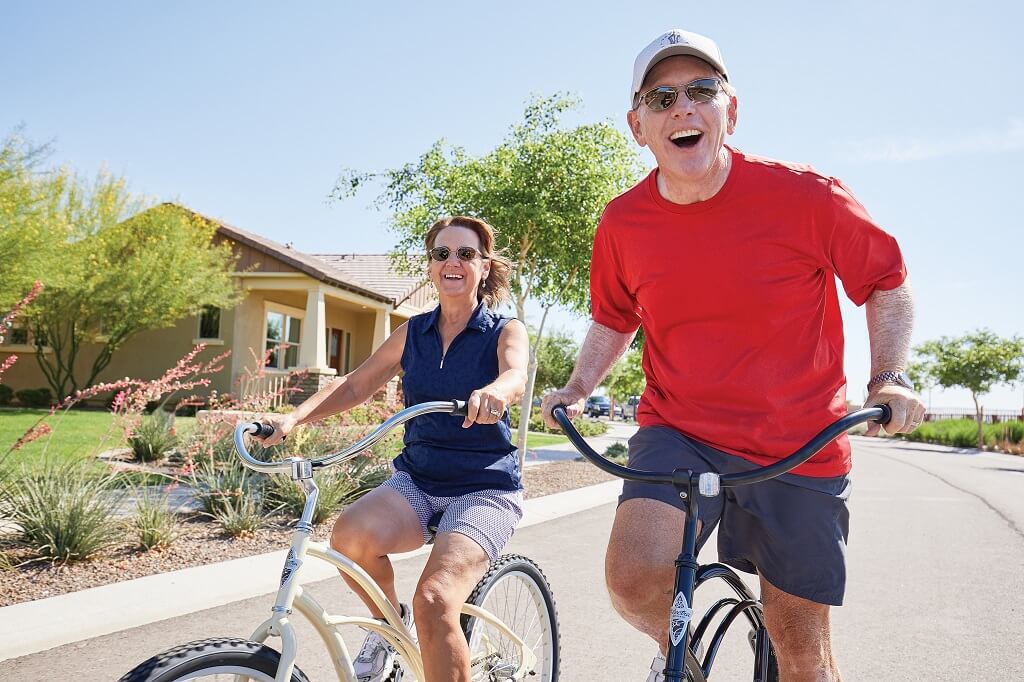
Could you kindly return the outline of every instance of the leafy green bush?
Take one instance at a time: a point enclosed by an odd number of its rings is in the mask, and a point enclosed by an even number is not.
[[[620,464],[625,464],[628,458],[628,447],[622,443],[616,442],[607,448],[604,453],[605,457]]]
[[[37,389],[24,389],[16,392],[17,399],[24,407],[39,408],[46,408],[50,407],[52,400],[52,395],[49,388],[39,388]]]
[[[132,520],[132,528],[137,534],[139,545],[146,551],[170,546],[179,536],[181,531],[177,516],[169,507],[167,493],[155,494],[141,487],[133,492],[137,502],[136,513]]]
[[[585,437],[597,436],[607,433],[608,428],[606,423],[598,420],[578,419],[572,422],[579,432]],[[549,428],[543,421],[540,408],[535,407],[531,412],[531,416],[528,429],[532,432],[560,434],[561,430],[557,428]],[[518,429],[520,410],[519,405],[514,405],[509,408],[511,425],[513,432]]]
[[[14,391],[10,387],[6,385],[0,384],[0,406],[6,406],[10,404],[14,396]]]
[[[179,439],[174,427],[173,417],[161,411],[157,411],[150,416],[145,418],[133,432],[128,441],[137,460],[141,462],[154,462],[162,459],[174,448],[178,445]]]
[[[977,422],[971,419],[958,419],[922,423],[913,433],[899,435],[904,439],[909,441],[934,443],[955,447],[970,448],[976,446]],[[983,435],[985,444],[990,447],[996,447],[1003,443],[1018,446],[1024,441],[1024,421],[1010,421],[993,424],[983,424]]]
[[[264,526],[268,520],[268,516],[262,507],[257,496],[249,494],[243,494],[233,497],[225,497],[211,515],[214,520],[227,533],[232,537],[238,537],[250,535]]]
[[[95,470],[82,461],[57,465],[48,463],[35,473],[7,470],[0,481],[0,516],[5,516],[20,527],[19,542],[35,551],[39,556],[55,563],[69,563],[88,559],[117,542],[122,532],[114,518],[122,496],[115,473],[96,476]]]

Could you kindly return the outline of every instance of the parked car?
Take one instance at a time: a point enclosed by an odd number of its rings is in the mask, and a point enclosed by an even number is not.
[[[608,397],[599,395],[592,395],[586,401],[584,407],[584,414],[591,417],[609,416],[611,409],[611,401]],[[615,417],[621,419],[624,413],[621,403],[614,406]]]
[[[631,396],[626,400],[625,413],[625,418],[636,421],[637,412],[640,402],[640,396]]]

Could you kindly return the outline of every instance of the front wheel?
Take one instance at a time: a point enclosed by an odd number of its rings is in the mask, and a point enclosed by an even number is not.
[[[271,648],[251,641],[234,638],[210,638],[178,646],[148,659],[120,678],[119,682],[179,682],[195,680],[224,681],[251,680],[255,682],[274,682],[281,654]],[[291,677],[291,682],[308,682],[308,678],[296,667]]]
[[[505,555],[492,562],[487,572],[466,601],[491,613],[517,635],[536,656],[538,662],[527,678],[536,682],[557,682],[559,670],[560,639],[557,622],[557,612],[548,582],[538,566],[530,559],[516,555]],[[464,615],[462,619],[463,628],[469,643],[473,682],[493,682],[510,679],[521,666],[520,648],[506,636],[487,622]]]

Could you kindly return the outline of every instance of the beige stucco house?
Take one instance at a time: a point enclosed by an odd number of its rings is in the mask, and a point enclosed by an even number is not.
[[[366,359],[395,329],[413,315],[433,308],[437,301],[425,278],[400,273],[392,269],[388,255],[336,254],[309,254],[210,218],[217,226],[215,240],[229,242],[237,256],[235,276],[245,297],[232,309],[208,309],[178,322],[174,327],[138,333],[119,349],[99,380],[109,381],[125,377],[155,379],[199,342],[208,345],[200,360],[228,350],[232,351],[223,371],[214,377],[210,389],[220,392],[262,392],[297,370],[302,370],[301,393],[290,396],[294,403],[340,374],[348,373]],[[20,355],[18,362],[4,375],[3,382],[16,390],[47,386],[26,333],[15,331],[0,344],[0,361],[10,353]],[[246,367],[252,368],[267,349],[274,348],[262,379],[246,382]],[[85,347],[79,363],[91,362],[95,352]]]

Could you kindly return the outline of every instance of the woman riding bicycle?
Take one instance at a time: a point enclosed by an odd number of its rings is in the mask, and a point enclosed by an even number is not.
[[[469,649],[460,625],[460,609],[491,561],[498,556],[523,514],[521,477],[506,408],[519,398],[525,389],[528,337],[523,323],[493,312],[494,305],[508,299],[509,263],[494,252],[494,229],[479,219],[458,216],[439,221],[425,234],[429,277],[440,303],[432,312],[415,316],[397,329],[360,367],[313,395],[290,414],[266,417],[277,429],[264,443],[279,443],[296,425],[318,420],[359,405],[402,370],[405,405],[427,401],[461,399],[469,403],[465,419],[445,414],[428,414],[406,424],[403,450],[394,461],[394,476],[343,511],[332,530],[331,547],[354,560],[374,578],[411,628],[412,612],[397,597],[389,554],[411,551],[433,540],[434,546],[419,581],[412,603],[427,680],[470,680]],[[396,665],[395,650],[377,633],[369,633],[354,663],[359,682],[387,680]],[[348,581],[376,618],[384,617],[356,584]],[[436,521],[436,539],[427,526]]]

